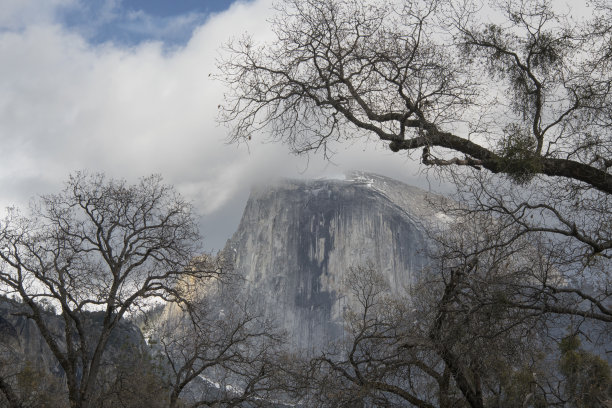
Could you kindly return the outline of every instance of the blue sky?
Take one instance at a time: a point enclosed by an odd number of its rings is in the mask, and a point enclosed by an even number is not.
[[[132,10],[141,10],[155,16],[161,16],[178,15],[192,12],[201,13],[219,12],[228,9],[233,0],[123,0],[122,5],[125,9]]]
[[[71,2],[57,9],[59,21],[68,28],[80,33],[92,43],[97,44],[110,41],[119,44],[132,46],[147,41],[161,41],[168,47],[183,46],[191,37],[194,29],[204,24],[211,15],[225,11],[236,1],[229,0],[106,0],[104,1],[87,1]],[[246,4],[246,0],[240,0]]]

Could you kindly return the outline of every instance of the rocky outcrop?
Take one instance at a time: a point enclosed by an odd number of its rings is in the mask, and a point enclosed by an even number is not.
[[[27,363],[35,370],[39,372],[47,372],[59,377],[63,377],[64,373],[59,363],[51,351],[40,333],[34,322],[23,315],[27,308],[25,305],[6,299],[0,299],[0,318],[2,322],[0,332],[0,341],[5,347],[6,353],[2,356],[5,361],[10,357],[19,363],[19,367],[14,367],[16,372],[22,369],[22,365]],[[54,328],[56,332],[60,332],[62,327],[61,319],[50,312],[46,318],[50,327]]]
[[[26,363],[36,372],[48,374],[63,381],[64,371],[42,336],[34,321],[24,316],[29,310],[27,306],[21,303],[0,297],[0,365],[6,365],[8,361],[15,361],[19,364],[13,366],[12,372],[16,373],[20,371]],[[111,367],[119,363],[125,363],[127,359],[141,355],[147,350],[143,336],[138,328],[127,321],[121,321],[113,331],[104,354],[104,367]],[[65,347],[63,319],[52,311],[47,311],[45,315],[46,325],[57,337],[60,347]],[[103,317],[103,312],[86,312],[82,318],[87,332],[93,336],[98,333],[98,328]]]
[[[429,201],[441,198],[419,189],[385,177],[361,173],[355,173],[343,179],[304,180],[283,180],[274,184],[254,188],[248,201],[238,230],[228,242],[225,253],[232,257],[237,271],[246,279],[248,290],[268,315],[275,315],[289,334],[294,347],[302,349],[318,349],[324,344],[342,335],[341,322],[345,301],[341,293],[344,275],[349,267],[370,263],[384,274],[391,288],[400,291],[409,286],[425,262],[425,224],[438,218]]]

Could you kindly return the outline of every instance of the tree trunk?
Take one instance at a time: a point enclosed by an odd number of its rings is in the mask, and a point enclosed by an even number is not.
[[[169,404],[169,408],[176,408],[178,402],[178,398],[181,391],[181,389],[173,388],[171,393],[170,396]]]

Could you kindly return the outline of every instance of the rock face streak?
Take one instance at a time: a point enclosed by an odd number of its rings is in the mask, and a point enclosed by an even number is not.
[[[397,290],[407,287],[424,262],[424,237],[422,221],[436,216],[428,203],[429,194],[421,190],[381,176],[359,173],[342,180],[324,180],[306,181],[288,180],[253,189],[238,229],[225,249],[233,258],[236,270],[246,278],[248,290],[267,314],[276,316],[289,334],[294,348],[315,350],[342,335],[342,317],[345,301],[341,293],[344,275],[349,267],[370,263],[383,272],[391,287]]]

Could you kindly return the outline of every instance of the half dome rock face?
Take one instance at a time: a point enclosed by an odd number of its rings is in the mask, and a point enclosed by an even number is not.
[[[236,271],[246,279],[248,292],[268,314],[276,316],[289,334],[293,346],[302,349],[317,349],[342,335],[342,317],[345,301],[341,295],[344,274],[351,267],[369,264],[382,271],[391,288],[399,291],[409,286],[414,276],[423,267],[425,238],[422,221],[435,215],[428,202],[430,195],[424,191],[384,177],[356,172],[343,180],[288,180],[253,189],[239,227],[225,249],[233,258]]]

